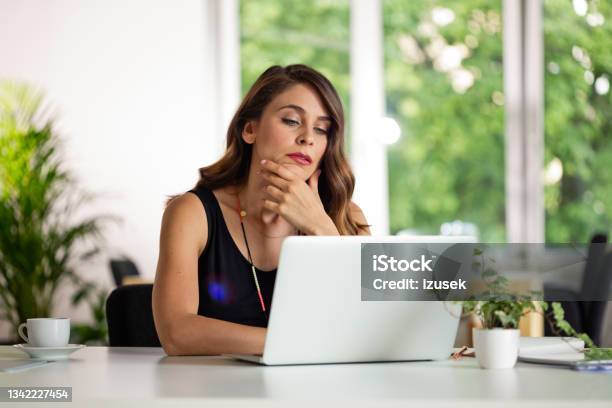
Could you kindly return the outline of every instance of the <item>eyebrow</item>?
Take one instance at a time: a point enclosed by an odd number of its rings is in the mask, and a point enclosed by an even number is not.
[[[283,106],[276,111],[279,111],[286,108],[290,108],[295,110],[301,113],[306,113],[306,111],[301,107],[297,105],[293,104],[290,104]],[[332,122],[332,118],[328,116],[319,116],[318,119],[321,120],[325,121]]]

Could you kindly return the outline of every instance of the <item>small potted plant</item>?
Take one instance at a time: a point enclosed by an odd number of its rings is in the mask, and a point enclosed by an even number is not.
[[[473,313],[481,323],[481,327],[473,327],[472,333],[475,352],[478,363],[483,368],[510,368],[514,366],[517,360],[519,347],[520,332],[518,328],[518,323],[521,317],[531,311],[537,311],[538,302],[533,301],[525,297],[511,295],[502,300],[499,296],[482,300],[464,301],[463,306],[463,311],[468,314]]]
[[[483,250],[477,247],[473,254],[481,259],[472,263],[475,270],[481,269],[481,277],[487,289],[477,297],[473,296],[468,300],[462,302],[463,306],[463,313],[475,316],[478,322],[477,326],[472,329],[472,335],[476,357],[479,364],[482,368],[512,368],[516,363],[518,355],[520,332],[518,326],[521,316],[536,309],[536,303],[529,297],[516,295],[507,291],[507,279],[497,274],[494,268],[486,267]],[[495,261],[490,258],[491,263]]]

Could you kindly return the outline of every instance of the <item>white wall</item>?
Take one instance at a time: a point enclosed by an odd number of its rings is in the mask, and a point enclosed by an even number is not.
[[[108,249],[103,256],[80,270],[82,275],[112,287],[108,261],[109,256],[124,253],[134,259],[145,277],[153,279],[158,251],[159,226],[166,195],[187,191],[197,181],[197,169],[217,158],[223,135],[216,134],[221,127],[217,121],[212,61],[214,53],[209,24],[212,20],[209,1],[133,0],[84,1],[80,0],[0,0],[0,78],[25,80],[42,87],[57,110],[61,132],[65,140],[65,158],[79,179],[81,186],[101,195],[99,200],[87,209],[87,213],[110,213],[123,217],[123,224],[108,229],[106,236]],[[88,315],[85,307],[73,312],[68,307],[68,299],[64,297],[55,312],[82,321]],[[7,337],[5,327],[0,329],[0,338]]]

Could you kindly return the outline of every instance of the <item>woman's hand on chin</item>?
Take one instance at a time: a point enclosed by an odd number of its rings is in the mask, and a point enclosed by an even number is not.
[[[306,182],[286,167],[273,161],[262,159],[261,164],[264,170],[261,175],[268,182],[263,191],[268,195],[263,204],[265,209],[274,212],[292,224],[299,230],[309,235],[339,235],[338,231],[330,217],[326,213],[318,192],[318,181],[320,170],[316,171]]]

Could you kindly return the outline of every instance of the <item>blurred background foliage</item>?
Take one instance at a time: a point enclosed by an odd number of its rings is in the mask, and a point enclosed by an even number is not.
[[[612,133],[612,95],[609,90],[612,73],[612,2],[608,0],[591,1],[581,0],[544,0],[545,67],[545,183],[546,241],[565,242],[585,242],[594,230],[610,231],[612,227]]]
[[[476,225],[483,242],[505,242],[505,217],[503,51],[502,0],[383,0],[385,85],[387,113],[398,121],[402,130],[402,138],[388,149],[391,233],[406,230],[423,233],[439,233],[441,224],[457,219]],[[547,242],[587,242],[594,230],[610,230],[612,223],[612,173],[606,165],[612,162],[611,96],[609,89],[612,61],[609,45],[612,39],[612,3],[606,0],[544,0],[545,88],[545,154],[542,175],[545,186],[546,236]],[[343,99],[348,120],[350,116],[350,10],[348,1],[249,0],[240,2],[242,88],[243,94],[262,71],[274,64],[306,63],[323,72],[336,86]]]
[[[67,168],[62,148],[62,140],[55,126],[55,118],[45,100],[43,92],[26,83],[1,80],[0,85],[0,204],[0,304],[0,319],[10,324],[9,342],[14,344],[18,340],[17,327],[30,318],[57,317],[54,308],[61,294],[59,288],[70,282],[75,291],[71,305],[76,306],[83,301],[87,301],[95,324],[72,324],[71,338],[77,343],[94,342],[101,345],[106,343],[106,325],[103,306],[108,290],[84,279],[78,272],[90,260],[99,253],[103,240],[102,235],[103,225],[116,218],[108,215],[82,215],[76,220],[80,210],[95,198],[92,194],[80,189],[74,173]]]
[[[504,129],[501,1],[478,0],[464,1],[424,1],[414,2],[388,0],[384,3],[385,76],[387,112],[399,122],[402,129],[402,139],[388,150],[391,232],[406,228],[425,233],[439,233],[441,224],[456,219],[477,224],[483,242],[501,242],[505,241]]]

